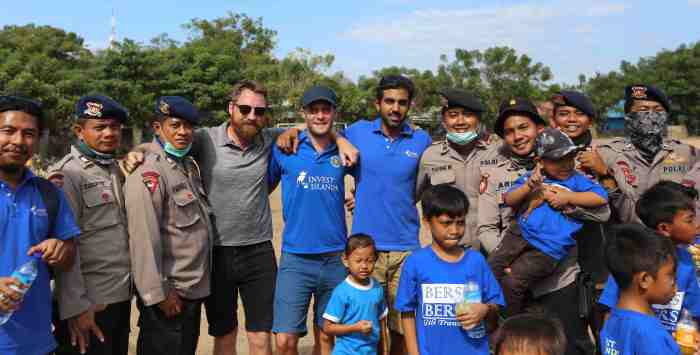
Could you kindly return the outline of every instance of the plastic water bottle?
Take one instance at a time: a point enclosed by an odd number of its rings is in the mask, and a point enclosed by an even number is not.
[[[482,302],[481,295],[481,291],[478,283],[469,279],[464,285],[463,296],[463,300],[461,305],[458,305],[457,314],[469,312],[470,304],[480,303]],[[478,339],[482,338],[487,334],[483,320],[474,326],[466,330],[469,337],[471,338]]]
[[[38,272],[38,260],[41,258],[33,255],[30,260],[21,266],[12,273],[11,277],[15,278],[27,288],[21,289],[13,285],[10,288],[24,295],[29,289],[33,283],[37,276]],[[7,322],[15,312],[11,311],[7,313],[0,313],[0,326]]]
[[[690,315],[686,309],[683,309],[681,313],[681,317],[677,325],[675,336],[675,339],[679,346],[683,355],[691,355],[695,353],[695,347],[697,343],[699,335],[698,332],[698,327],[694,319]]]

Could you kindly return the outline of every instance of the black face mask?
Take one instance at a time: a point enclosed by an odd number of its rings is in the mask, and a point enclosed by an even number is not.
[[[667,112],[662,112],[644,111],[642,112],[634,112],[628,113],[625,117],[625,135],[646,160],[651,162],[656,154],[661,150],[663,143],[663,136],[666,131],[667,117]]]

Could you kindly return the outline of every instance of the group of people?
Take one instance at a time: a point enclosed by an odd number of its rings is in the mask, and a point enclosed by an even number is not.
[[[563,90],[551,99],[552,113],[544,116],[528,98],[505,98],[493,128],[480,122],[486,109],[479,98],[459,89],[441,90],[444,139],[434,142],[425,131],[412,126],[408,117],[415,90],[410,78],[388,75],[376,87],[376,118],[359,120],[340,132],[333,132],[338,96],[327,86],[308,87],[301,100],[302,125],[286,130],[267,128],[267,91],[261,83],[245,80],[233,86],[227,110],[231,119],[218,126],[198,128],[202,117],[193,104],[181,96],[159,96],[153,110],[154,141],[135,147],[126,159],[116,159],[129,112],[113,98],[98,94],[84,96],[75,104],[74,141],[69,154],[49,169],[48,183],[25,167],[45,124],[41,104],[30,98],[0,95],[0,313],[14,313],[0,328],[0,354],[128,354],[132,298],[139,308],[138,354],[195,354],[203,304],[216,355],[236,354],[239,294],[242,302],[250,354],[298,353],[299,339],[307,334],[307,316],[313,298],[314,354],[490,354],[670,354],[680,352],[672,336],[683,312],[700,320],[700,290],[692,257],[685,249],[700,233],[695,210],[700,169],[696,148],[665,137],[670,102],[661,90],[649,85],[630,85],[625,90],[625,137],[594,147],[591,130],[596,111],[589,98],[580,92]],[[272,244],[273,231],[269,195],[280,184],[284,224],[279,265]],[[11,274],[34,255],[40,255],[37,278],[29,289]],[[431,244],[421,247],[418,234],[422,224],[431,234]],[[352,211],[352,233],[346,226],[346,211]]]

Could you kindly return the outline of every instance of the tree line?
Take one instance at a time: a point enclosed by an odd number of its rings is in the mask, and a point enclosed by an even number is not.
[[[227,97],[233,83],[245,78],[261,81],[268,87],[273,119],[277,122],[294,121],[303,90],[314,83],[328,85],[338,92],[340,119],[347,122],[372,115],[375,88],[381,76],[388,74],[402,74],[412,78],[417,88],[413,116],[436,117],[439,105],[438,90],[444,87],[464,88],[480,96],[488,109],[483,121],[491,123],[504,96],[520,96],[542,101],[563,88],[581,90],[590,96],[598,111],[598,123],[605,119],[606,113],[622,99],[624,85],[631,83],[652,83],[665,90],[672,102],[674,123],[687,125],[690,133],[698,133],[700,126],[693,118],[700,117],[700,42],[662,51],[651,57],[640,58],[637,63],[622,61],[618,70],[587,77],[581,74],[577,83],[569,85],[553,83],[553,76],[549,67],[510,47],[494,47],[483,50],[456,49],[451,57],[444,53],[436,70],[421,70],[399,66],[386,67],[353,81],[341,72],[330,73],[334,58],[333,54],[319,55],[300,48],[281,59],[274,56],[277,32],[264,26],[262,19],[231,12],[224,17],[211,20],[194,19],[182,26],[188,34],[186,41],[179,42],[162,33],[145,44],[128,39],[114,43],[107,49],[91,51],[79,35],[59,28],[32,24],[4,26],[0,32],[0,93],[19,93],[40,99],[46,106],[52,143],[60,149],[49,149],[54,154],[63,154],[74,104],[80,96],[92,92],[102,92],[115,98],[129,109],[133,134],[137,141],[150,119],[156,97],[163,95],[180,95],[192,100],[205,116],[205,124],[215,124],[226,119]]]

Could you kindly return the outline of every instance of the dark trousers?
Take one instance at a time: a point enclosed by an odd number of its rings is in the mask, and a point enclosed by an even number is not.
[[[202,300],[190,300],[182,299],[183,304],[181,313],[172,318],[167,318],[158,305],[146,306],[138,299],[137,304],[140,314],[138,323],[140,328],[137,344],[137,355],[195,355],[199,336]]]
[[[95,313],[95,322],[101,330],[104,336],[104,342],[102,342],[92,333],[86,355],[127,355],[128,353],[130,326],[131,301],[126,301],[108,305],[105,309],[99,312]],[[54,320],[55,331],[54,333],[58,346],[55,352],[56,355],[76,355],[81,354],[77,343],[75,347],[71,345],[71,339],[67,321],[58,321]]]
[[[525,308],[529,312],[543,312],[553,317],[559,318],[563,326],[567,341],[567,345],[565,355],[591,355],[595,353],[595,348],[589,336],[585,319],[579,317],[578,306],[578,292],[576,283],[572,283],[562,289],[549,293],[534,300],[531,307]]]
[[[509,231],[504,237],[498,248],[493,251],[489,257],[488,262],[496,278],[501,285],[506,303],[505,312],[507,317],[518,314],[522,311],[524,299],[527,291],[534,283],[552,274],[557,266],[558,261],[535,248],[520,235]],[[505,268],[511,268],[510,274],[505,272]]]

